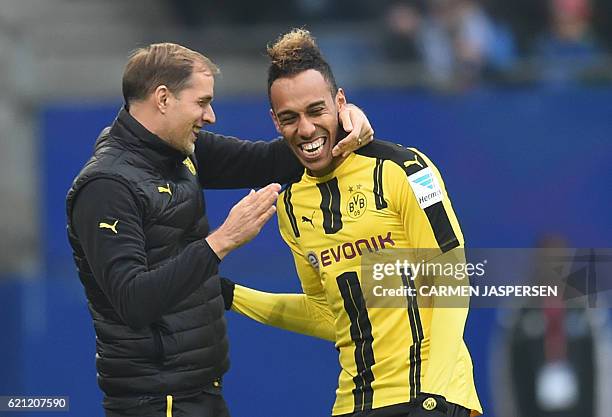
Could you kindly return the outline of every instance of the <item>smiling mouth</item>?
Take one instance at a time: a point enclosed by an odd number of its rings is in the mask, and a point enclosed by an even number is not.
[[[200,132],[202,128],[203,127],[195,126],[193,128],[193,132],[196,137],[197,137],[197,136]]]
[[[298,145],[300,149],[305,156],[310,159],[319,157],[321,154],[323,149],[323,145],[327,142],[325,137],[320,137],[311,142],[305,143]]]

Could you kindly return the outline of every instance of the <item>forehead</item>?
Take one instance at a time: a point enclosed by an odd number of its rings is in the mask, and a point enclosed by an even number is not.
[[[285,110],[297,110],[305,109],[309,104],[320,101],[324,101],[328,102],[333,100],[330,88],[328,83],[320,72],[310,69],[291,77],[286,77],[280,78],[274,81],[271,86],[270,93],[271,102],[275,111],[279,112]]]
[[[197,96],[213,96],[214,86],[214,76],[208,71],[198,70],[194,70],[191,75],[188,82],[185,87],[181,92],[181,94],[185,94]]]

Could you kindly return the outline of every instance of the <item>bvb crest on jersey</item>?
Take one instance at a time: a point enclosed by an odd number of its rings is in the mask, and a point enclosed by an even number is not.
[[[347,204],[347,212],[351,218],[357,219],[361,217],[365,212],[367,208],[367,199],[363,193],[359,191],[355,191],[350,197]]]

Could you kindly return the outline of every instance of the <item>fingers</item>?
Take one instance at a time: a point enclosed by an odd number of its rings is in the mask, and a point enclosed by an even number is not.
[[[281,187],[279,184],[273,183],[255,192],[250,193],[240,202],[244,204],[240,209],[242,221],[246,222],[245,229],[252,228],[257,229],[253,234],[257,234],[263,225],[273,216],[276,211],[275,203],[276,203]]]
[[[238,202],[235,206],[251,205],[253,202],[257,197],[257,192],[253,189],[251,189],[249,193]]]
[[[280,184],[272,183],[264,187],[257,191],[251,190],[248,195],[243,198],[238,204],[248,206],[254,208],[262,204],[267,204],[267,201],[271,200],[272,202],[276,201],[281,188]]]
[[[244,238],[243,242],[250,240],[258,234],[266,222],[269,221],[276,211],[275,203],[278,197],[278,191],[280,191],[280,184],[271,184],[256,192],[249,204],[243,207],[241,218],[243,225]],[[246,197],[251,197],[251,194]]]
[[[257,191],[252,190],[239,202],[231,209],[229,214],[222,226],[206,238],[210,246],[221,259],[228,253],[252,239],[258,234],[265,223],[273,216],[276,211],[275,203],[281,188],[279,184],[273,183]]]
[[[355,148],[344,152],[343,157],[347,156],[352,152],[368,144],[373,141],[373,130],[368,124],[366,128],[365,125],[362,131],[363,133],[359,136],[357,140],[357,144]]]
[[[361,109],[348,103],[344,110],[339,113],[340,119],[345,130],[350,133],[331,150],[334,157],[341,155],[344,157],[348,156],[350,153],[366,145],[373,140],[373,130],[366,116]],[[351,131],[346,126],[351,125]]]
[[[350,142],[346,147],[342,156],[346,157],[352,152],[368,144],[373,141],[373,130],[368,123],[364,123],[364,125],[361,129],[361,133],[357,138],[355,142]]]
[[[336,144],[332,150],[332,156],[336,157],[342,154],[351,152],[350,144],[358,139],[359,131],[360,133],[363,118],[356,115],[352,117],[352,112],[354,111],[350,105],[347,105],[339,114],[339,116],[342,127],[348,134],[345,138]],[[353,119],[355,120],[355,124],[353,124]]]
[[[281,188],[280,184],[276,183],[272,183],[257,191],[257,193],[261,193],[274,192],[279,193],[281,189]]]
[[[358,131],[353,131],[343,139],[336,144],[332,150],[332,156],[337,157],[335,156],[343,155],[343,157],[345,153],[349,153],[353,150],[358,148],[351,148],[351,144],[357,143],[358,139]]]
[[[349,155],[349,154],[373,141],[373,131],[370,127],[370,129],[362,129],[363,133],[361,134],[357,134],[357,130],[353,131],[345,138],[336,144],[336,146],[332,150],[332,155],[337,156],[342,155],[343,158]]]
[[[276,207],[274,204],[278,197],[281,187],[278,183],[273,183],[257,191],[257,199],[252,203],[256,204],[253,208],[256,226],[260,228],[273,216],[276,211]]]
[[[276,211],[276,206],[271,206],[261,215],[259,217],[256,221],[255,223],[257,228],[257,234],[261,229],[270,219],[275,213]]]
[[[344,131],[349,132],[353,131],[353,124],[350,115],[350,110],[345,107],[339,114],[340,122]]]
[[[366,121],[363,125],[359,136],[362,140],[363,141],[368,141],[368,143],[373,140],[374,131],[370,124]]]
[[[262,210],[275,203],[278,197],[281,187],[279,184],[273,183],[257,191],[256,195],[253,200],[252,204],[259,206],[259,209]]]

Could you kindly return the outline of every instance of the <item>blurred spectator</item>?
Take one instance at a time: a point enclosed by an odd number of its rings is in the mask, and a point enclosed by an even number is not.
[[[529,300],[512,312],[501,310],[503,334],[494,350],[491,360],[495,395],[496,413],[499,417],[603,417],[609,415],[609,406],[604,393],[610,381],[610,375],[605,369],[611,365],[609,359],[610,343],[608,311],[602,304],[594,308],[587,308],[586,297],[570,298],[567,286],[559,297],[551,297],[534,304],[534,300]],[[572,259],[572,251],[567,246],[567,241],[562,236],[550,235],[540,239],[534,261],[532,283],[543,285],[559,283],[578,273],[586,275],[590,269],[597,267],[591,261],[583,268],[581,260],[576,264],[560,261],[558,267],[551,263],[551,258]],[[584,256],[578,249],[574,256]]]
[[[516,45],[517,53],[524,57],[528,56],[533,49],[534,40],[541,31],[546,26],[547,20],[547,12],[546,1],[541,0],[537,1],[529,0],[486,0],[489,13],[497,19],[508,24],[512,31]]]
[[[423,19],[422,12],[416,2],[396,0],[390,3],[383,14],[385,33],[383,40],[383,48],[386,55],[389,59],[396,61],[419,61],[420,55],[418,41],[419,34],[422,29]]]
[[[495,23],[476,0],[429,0],[424,4],[407,1],[393,1],[384,13],[384,18],[388,32],[385,38],[385,50],[389,59],[410,60],[420,59],[433,83],[439,87],[463,88],[471,85],[485,76],[509,70],[514,63],[515,55],[513,37],[508,29]]]
[[[368,83],[368,68],[376,68],[387,59],[383,72],[398,74],[396,63],[417,65],[403,67],[402,75],[386,78],[429,84],[439,89],[462,90],[484,81],[521,82],[543,79],[548,85],[562,85],[575,80],[610,81],[611,76],[603,61],[605,48],[612,48],[612,0],[438,0],[387,0],[380,2],[365,0],[288,0],[281,5],[271,0],[252,2],[237,0],[219,3],[208,0],[178,0],[167,3],[180,23],[199,30],[214,25],[228,29],[233,36],[226,35],[224,51],[230,55],[233,47],[237,54],[258,52],[260,43],[251,36],[240,37],[241,31],[258,31],[258,24],[265,32],[274,33],[292,25],[322,25],[323,29],[318,31],[324,50],[336,60],[345,81],[349,84]],[[366,29],[376,22],[376,16],[381,16],[382,28],[379,32]],[[360,62],[363,72],[355,71],[353,62]]]
[[[545,83],[556,85],[561,85],[584,77],[599,64],[604,52],[594,37],[591,19],[591,5],[589,0],[549,0],[549,17],[550,21],[548,31],[540,36],[536,44],[536,58],[541,70],[541,75]]]
[[[429,11],[423,34],[423,47],[425,62],[428,70],[435,82],[445,84],[451,82],[460,87],[469,86],[482,77],[486,70],[502,70],[510,68],[514,60],[514,48],[512,35],[505,28],[496,25],[476,0],[429,0]]]

